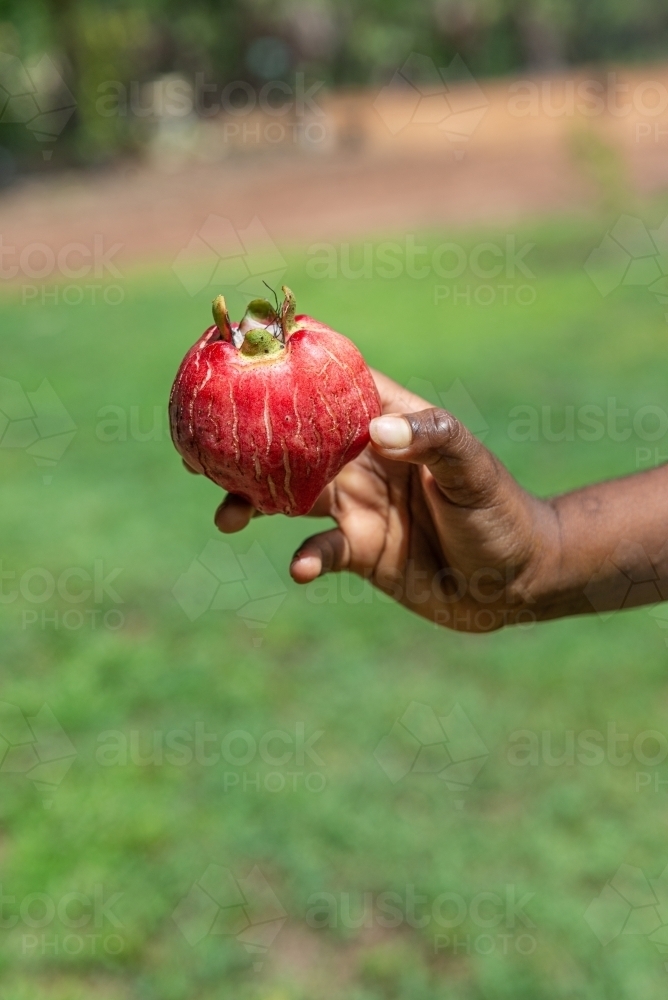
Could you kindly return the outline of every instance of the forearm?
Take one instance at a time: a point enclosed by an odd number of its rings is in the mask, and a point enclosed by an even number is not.
[[[654,603],[668,598],[668,465],[621,479],[597,484],[548,500],[548,538],[532,592],[537,616],[543,620],[578,614],[612,611]]]

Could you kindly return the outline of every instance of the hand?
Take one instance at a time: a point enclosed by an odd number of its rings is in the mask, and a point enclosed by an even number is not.
[[[510,623],[536,620],[534,605],[544,561],[553,561],[558,534],[554,507],[522,490],[502,464],[454,417],[415,396],[380,373],[374,372],[384,414],[370,423],[371,444],[328,485],[309,514],[334,518],[336,527],[308,538],[295,553],[289,569],[295,582],[305,585],[325,573],[349,570],[361,576],[411,610],[431,620],[460,631],[487,632]],[[243,499],[230,493],[216,512],[216,524],[225,534],[241,530],[257,512]]]

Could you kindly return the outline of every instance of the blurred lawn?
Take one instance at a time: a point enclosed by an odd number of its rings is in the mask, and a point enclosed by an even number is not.
[[[305,1000],[314,996],[355,1000],[665,998],[664,958],[646,935],[621,935],[603,948],[584,919],[586,909],[625,861],[655,879],[668,862],[666,784],[668,768],[614,763],[513,766],[509,760],[510,735],[518,729],[552,733],[552,753],[562,754],[567,731],[666,732],[666,635],[646,610],[475,637],[441,631],[342,578],[326,590],[297,590],[286,574],[290,553],[315,524],[263,518],[230,544],[242,555],[256,539],[276,569],[288,594],[265,631],[252,630],[234,611],[207,611],[191,623],[171,594],[175,582],[215,534],[211,518],[220,493],[210,482],[184,474],[162,422],[154,440],[104,441],[102,407],[138,412],[143,432],[153,424],[153,407],[164,408],[174,372],[185,350],[208,322],[208,293],[191,300],[170,271],[130,276],[121,306],[35,306],[6,297],[0,307],[4,346],[1,374],[32,392],[47,377],[79,428],[73,442],[54,469],[38,468],[23,449],[3,450],[3,560],[5,596],[28,571],[42,567],[57,579],[68,567],[122,569],[111,585],[123,599],[69,603],[57,594],[42,604],[6,597],[2,607],[3,699],[32,717],[46,702],[78,752],[47,810],[42,792],[22,773],[0,773],[2,893],[13,898],[0,913],[1,1000],[223,1000]],[[620,289],[603,300],[581,268],[605,225],[559,222],[515,234],[537,244],[526,259],[536,276],[534,305],[434,302],[434,280],[317,280],[307,275],[305,254],[292,253],[287,277],[300,306],[352,337],[372,363],[403,383],[420,378],[445,393],[458,378],[490,428],[486,440],[525,485],[544,494],[635,469],[642,439],[516,442],[509,437],[510,411],[515,405],[552,406],[557,429],[567,405],[616,403],[632,412],[649,403],[668,410],[665,362],[668,330],[661,307],[645,288]],[[309,897],[317,893],[349,894],[356,913],[363,893],[458,893],[468,903],[480,892],[503,893],[534,893],[525,909],[533,928],[484,925],[469,912],[456,930],[412,926],[317,929],[308,926]],[[242,878],[257,864],[287,912],[287,922],[265,956],[251,955],[235,937],[210,935],[191,947],[170,914],[211,862]],[[433,774],[411,774],[392,785],[372,752],[413,700],[444,717],[459,703],[490,753],[469,790],[451,791]],[[256,756],[246,766],[157,763],[103,766],[98,754],[109,730],[136,735],[146,756],[154,733],[195,732],[197,723],[219,738],[240,729],[258,741],[272,730],[322,732],[314,746],[323,764],[271,766]],[[74,900],[65,916],[83,914],[80,930],[49,916],[43,893],[56,904],[73,891],[92,896],[98,884],[110,898],[120,929],[101,914],[99,929]],[[88,615],[80,628],[64,628],[62,614],[73,609],[123,612],[124,625],[113,632]],[[460,241],[505,241],[505,232],[458,235]],[[325,776],[323,791],[306,789],[303,772]],[[636,790],[637,771],[651,773],[651,784]],[[435,950],[435,932],[459,939]],[[430,245],[453,235],[431,234]]]

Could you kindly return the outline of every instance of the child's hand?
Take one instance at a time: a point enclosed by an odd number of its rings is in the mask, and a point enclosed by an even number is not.
[[[445,626],[462,631],[485,632],[513,622],[535,620],[534,593],[545,561],[555,556],[556,516],[552,506],[527,494],[498,460],[449,413],[435,408],[376,371],[375,376],[384,414],[371,422],[372,443],[326,487],[310,514],[332,517],[338,526],[306,539],[293,558],[289,572],[297,583],[306,584],[323,574],[347,569],[360,575],[410,609]],[[232,533],[245,527],[255,511],[240,498],[229,494],[215,515],[219,530]]]

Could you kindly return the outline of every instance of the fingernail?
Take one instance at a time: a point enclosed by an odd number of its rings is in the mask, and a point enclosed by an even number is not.
[[[412,441],[412,430],[410,425],[404,417],[387,415],[373,419],[370,424],[370,436],[375,443],[384,449],[402,449],[408,447]]]

